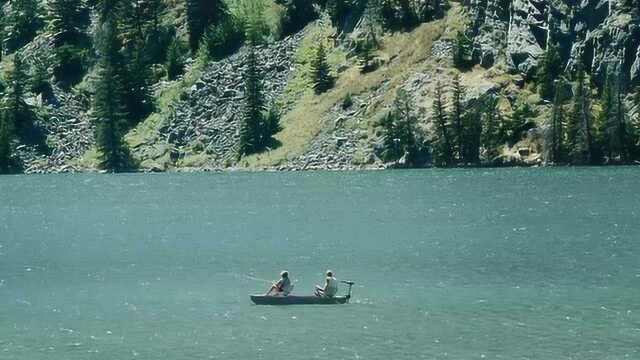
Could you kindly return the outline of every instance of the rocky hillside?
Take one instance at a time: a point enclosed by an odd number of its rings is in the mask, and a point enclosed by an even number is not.
[[[543,135],[550,116],[551,104],[537,95],[535,75],[545,50],[550,43],[559,43],[565,71],[572,71],[580,64],[584,64],[594,84],[602,88],[610,72],[622,73],[627,80],[625,99],[633,119],[640,111],[632,101],[631,92],[640,82],[640,20],[637,2],[586,0],[579,2],[564,0],[467,0],[463,3],[450,2],[442,18],[421,23],[411,29],[391,31],[373,27],[361,13],[351,20],[352,26],[336,29],[326,14],[295,34],[258,46],[256,50],[267,103],[277,105],[281,112],[282,131],[276,135],[277,145],[263,153],[240,157],[238,150],[240,112],[243,106],[246,47],[223,59],[199,68],[191,58],[185,74],[174,81],[163,79],[153,86],[158,108],[154,113],[127,134],[126,141],[141,171],[217,170],[226,168],[287,170],[383,168],[402,164],[403,159],[390,163],[383,161],[380,121],[390,110],[398,90],[406,90],[415,106],[420,128],[427,132],[433,129],[432,106],[437,84],[449,85],[456,74],[467,89],[465,103],[471,106],[482,104],[488,97],[497,98],[501,111],[510,115],[516,103],[527,103],[536,110],[535,126],[518,143],[502,146],[500,153],[501,162],[507,164],[543,164]],[[47,99],[33,97],[27,101],[40,109],[39,125],[45,133],[51,151],[44,154],[28,144],[15,144],[26,173],[98,170],[88,91],[83,87],[67,90],[54,86]],[[325,94],[314,94],[309,79],[310,53],[319,42],[326,43],[335,86]],[[380,45],[373,55],[374,71],[362,71],[362,62],[354,50],[359,38],[374,32]],[[472,59],[475,65],[463,71],[457,69],[452,62],[458,33],[465,33],[472,41]],[[51,45],[44,33],[24,48],[27,61],[47,52]],[[418,1],[414,6],[427,6],[428,1]]]

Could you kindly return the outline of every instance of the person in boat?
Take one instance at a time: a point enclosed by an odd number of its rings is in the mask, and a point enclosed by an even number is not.
[[[333,297],[337,294],[338,290],[338,280],[334,276],[333,272],[330,270],[326,272],[326,276],[324,288],[318,285],[316,285],[315,295],[321,297],[329,297],[329,298]]]
[[[293,286],[290,281],[288,271],[282,271],[280,280],[272,285],[268,292],[264,295],[267,296],[272,294],[272,293],[276,296],[286,296],[290,293],[293,288]]]

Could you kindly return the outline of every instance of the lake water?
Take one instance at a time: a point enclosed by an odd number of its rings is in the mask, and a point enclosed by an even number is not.
[[[237,173],[211,174],[0,176],[0,360],[102,359],[462,359],[640,359],[640,168],[619,168],[448,170],[341,173]],[[310,293],[329,267],[340,278],[357,282],[350,305],[273,307],[251,305],[248,294],[263,292],[283,268],[290,271],[298,294]]]

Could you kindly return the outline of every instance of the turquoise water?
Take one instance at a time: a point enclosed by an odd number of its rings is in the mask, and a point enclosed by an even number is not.
[[[583,168],[561,169],[441,170],[345,173],[245,173],[211,174],[20,176],[0,177],[0,359],[306,359],[640,359],[640,168]],[[357,281],[352,304],[341,306],[264,307],[252,305],[247,294],[263,292],[282,268],[290,271],[298,294],[309,293],[329,267],[341,278]]]

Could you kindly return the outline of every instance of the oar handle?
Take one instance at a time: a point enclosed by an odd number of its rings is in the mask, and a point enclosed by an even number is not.
[[[355,284],[354,282],[350,281],[339,281],[342,283],[346,284],[351,285],[351,286]]]

